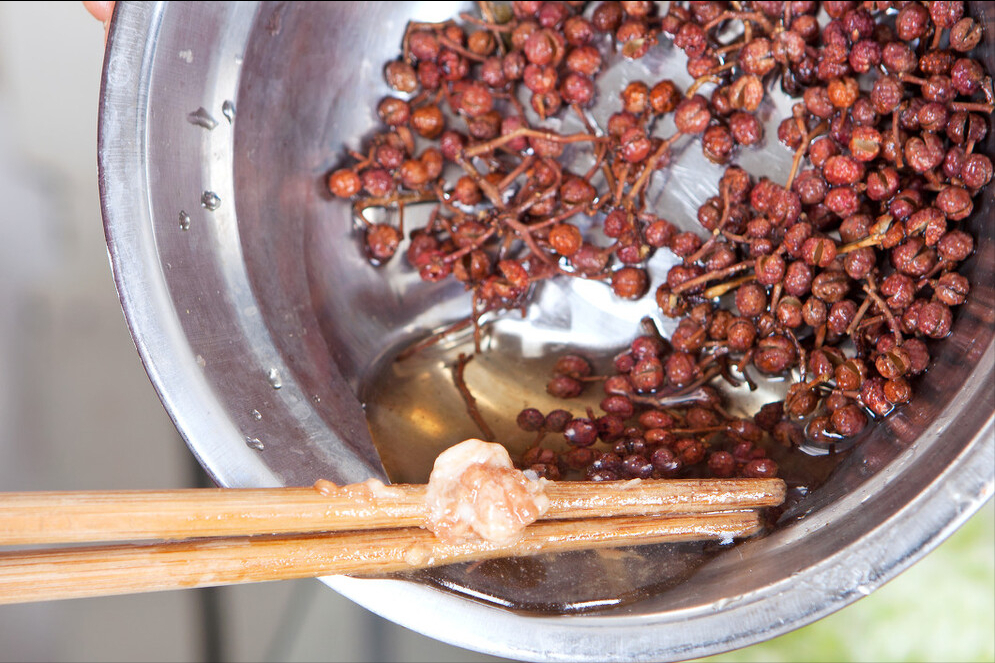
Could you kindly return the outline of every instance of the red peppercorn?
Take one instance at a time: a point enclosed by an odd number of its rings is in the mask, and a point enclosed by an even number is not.
[[[644,269],[635,267],[626,266],[612,272],[611,279],[611,287],[613,292],[619,297],[625,299],[637,299],[643,296],[646,292],[648,288],[648,275]]]
[[[328,186],[331,193],[337,197],[348,198],[358,193],[362,187],[362,183],[359,176],[352,169],[344,168],[335,171],[329,175],[328,182]]]

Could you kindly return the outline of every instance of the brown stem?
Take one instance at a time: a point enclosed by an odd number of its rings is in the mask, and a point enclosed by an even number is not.
[[[474,349],[477,354],[481,351],[481,329],[480,318],[483,313],[480,309],[479,286],[473,289],[471,301],[471,318],[473,329],[473,333]]]
[[[841,246],[837,248],[837,255],[843,255],[858,249],[875,246],[881,243],[890,228],[893,221],[893,216],[885,214],[879,217],[868,236]]]
[[[827,325],[823,322],[816,331],[816,335],[814,345],[814,349],[818,349],[822,347],[825,341],[826,336],[827,332]]]
[[[888,306],[877,293],[871,282],[863,284],[863,289],[870,299],[872,299],[877,307],[885,317],[894,336],[897,344],[901,344],[903,339],[898,322]]]
[[[477,62],[484,62],[487,58],[466,49],[459,44],[453,41],[443,34],[439,34],[438,37],[439,42],[444,46],[465,58]]]
[[[472,325],[473,321],[472,317],[467,317],[452,324],[416,343],[408,347],[396,356],[395,361],[402,361],[414,355],[423,350],[436,344],[449,335],[466,328]]]
[[[506,207],[502,199],[501,193],[493,184],[480,174],[478,170],[464,159],[462,155],[457,155],[456,161],[464,170],[484,193],[493,205],[497,208],[502,210]]]
[[[714,50],[714,55],[719,56],[729,53],[734,51],[741,50],[745,43],[744,41],[738,41],[731,43]]]
[[[755,274],[749,274],[731,280],[722,284],[717,285],[705,290],[702,296],[706,299],[711,299],[722,296],[728,292],[756,279]]]
[[[494,150],[519,137],[532,137],[559,143],[570,143],[587,141],[600,142],[608,140],[606,137],[589,134],[580,134],[562,135],[551,132],[534,129],[530,127],[520,127],[508,133],[488,141],[474,145],[465,149],[463,155],[471,158]]]
[[[684,282],[678,285],[672,289],[672,293],[676,295],[708,282],[726,277],[737,273],[749,268],[754,264],[754,260],[746,260],[722,269],[711,271]]]
[[[536,157],[533,155],[527,155],[519,164],[502,179],[497,186],[498,190],[503,192],[505,190],[524,172],[532,165]]]
[[[926,84],[928,82],[926,79],[906,73],[899,74],[899,78],[902,82],[921,86]]]
[[[756,23],[768,34],[773,31],[773,26],[765,16],[761,12],[747,11],[724,11],[713,19],[704,25],[703,29],[707,32],[722,22],[728,20],[740,20],[745,23],[750,22]]]
[[[454,383],[465,403],[467,412],[482,433],[484,439],[488,441],[495,441],[495,435],[481,415],[476,404],[476,400],[470,391],[464,379],[464,372],[467,363],[473,359],[473,355],[468,356],[461,352],[458,359],[452,370],[452,375]]]
[[[993,91],[992,77],[986,75],[981,84],[981,88],[988,104],[995,104],[995,91]]]
[[[953,111],[980,112],[980,113],[991,114],[995,110],[995,106],[991,103],[985,103],[953,101],[948,104],[948,108]]]
[[[363,211],[371,207],[386,207],[396,204],[411,204],[431,201],[436,202],[440,202],[435,192],[429,193],[422,192],[413,194],[403,195],[394,194],[394,195],[382,197],[371,197],[356,201],[353,205],[353,212],[363,221],[369,226],[374,225],[364,216]]]
[[[712,68],[705,72],[705,75],[717,75],[723,72],[731,69],[735,67],[738,61],[735,60],[731,60],[722,64]]]
[[[934,51],[939,49],[943,34],[944,34],[944,30],[940,29],[937,26],[934,31],[931,45],[929,49]]]
[[[675,140],[683,134],[677,133],[667,139],[663,140],[657,149],[645,162],[643,170],[631,188],[626,198],[627,203],[631,205],[642,188],[646,183],[657,164]]]
[[[802,142],[799,146],[794,155],[790,172],[785,185],[785,190],[790,190],[796,175],[800,166],[801,160],[806,153],[811,142],[814,138],[828,130],[829,126],[827,122],[823,121],[812,130],[805,135]]]
[[[697,92],[698,88],[707,83],[713,83],[718,84],[723,81],[717,76],[709,74],[706,74],[694,80],[685,92],[685,97],[690,98]]]
[[[865,298],[855,315],[853,320],[846,330],[847,335],[852,336],[857,329],[859,325],[869,308],[872,302],[871,298]]]
[[[521,215],[535,205],[545,200],[556,196],[559,188],[558,183],[554,184],[539,192],[530,192],[530,196],[526,199],[519,202],[509,211],[517,215]]]
[[[783,282],[777,282],[772,289],[772,293],[770,298],[769,309],[773,312],[776,308],[781,295],[783,290]]]
[[[547,254],[538,245],[532,235],[530,227],[522,223],[517,219],[510,215],[504,215],[500,219],[512,228],[517,236],[523,240],[533,254],[539,259],[554,269],[558,273],[565,273],[559,265]]]
[[[595,148],[595,159],[594,163],[584,176],[584,180],[589,181],[602,166],[607,156],[608,150],[609,148],[607,143],[601,142]]]
[[[616,182],[616,188],[613,194],[613,200],[616,205],[621,205],[624,201],[623,193],[625,184],[627,183],[630,172],[630,164],[627,162],[623,164],[619,179]]]
[[[720,191],[723,207],[722,213],[719,221],[715,228],[712,232],[712,236],[693,254],[684,262],[688,264],[694,264],[710,251],[716,242],[723,230],[730,217],[729,185],[724,179],[720,184]]]
[[[589,134],[593,136],[597,134],[596,128],[592,125],[583,109],[577,104],[571,104],[571,109],[580,120]]]
[[[892,113],[892,123],[891,128],[892,136],[892,140],[895,147],[894,151],[896,167],[901,170],[904,167],[901,144],[899,140],[899,109],[895,109]]]
[[[485,242],[497,232],[498,226],[492,226],[485,232],[478,237],[471,243],[443,257],[443,262],[450,263],[460,259],[465,255],[479,248]]]
[[[585,209],[583,205],[578,205],[566,209],[554,215],[544,218],[537,222],[526,226],[532,231],[554,225],[566,220],[575,215],[584,211]]]
[[[409,22],[406,27],[402,40],[402,52],[403,58],[408,64],[413,64],[409,46],[410,34],[413,31],[427,28],[434,30],[438,30],[454,23],[451,19],[446,21],[437,23],[423,22]]]
[[[615,180],[614,175],[608,162],[604,162],[602,165],[602,171],[606,181],[607,187],[612,199],[612,204],[616,204],[617,202],[614,197],[615,185]]]
[[[864,319],[858,326],[858,329],[861,329],[886,321],[885,315],[879,315]]]

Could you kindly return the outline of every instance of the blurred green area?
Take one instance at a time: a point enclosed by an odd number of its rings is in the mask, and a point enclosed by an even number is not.
[[[845,663],[849,662],[914,663],[989,663],[995,661],[995,499],[990,501],[943,544],[912,567],[867,597],[815,623],[770,641],[725,654],[697,660],[709,663]]]

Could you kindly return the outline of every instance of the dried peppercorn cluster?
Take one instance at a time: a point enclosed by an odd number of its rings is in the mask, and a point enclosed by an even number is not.
[[[769,443],[840,442],[912,397],[911,379],[929,366],[928,339],[944,338],[971,285],[956,269],[975,249],[961,222],[973,212],[973,198],[992,178],[992,162],[974,149],[985,136],[994,98],[990,76],[971,54],[982,33],[961,2],[791,2],[673,2],[662,16],[653,2],[544,2],[480,3],[480,14],[436,24],[409,24],[399,59],[386,65],[384,77],[397,94],[381,100],[377,110],[384,127],[350,166],[331,172],[327,184],[334,195],[352,199],[371,261],[388,261],[404,243],[403,208],[420,202],[434,205],[427,225],[410,233],[404,257],[429,282],[453,276],[473,292],[473,324],[486,312],[523,306],[534,283],[554,276],[602,280],[621,298],[638,299],[651,289],[645,261],[663,248],[681,259],[654,293],[663,314],[681,319],[669,341],[647,333],[615,360],[615,375],[603,376],[602,416],[524,410],[518,424],[527,431],[564,433],[566,452],[535,445],[521,461],[549,477],[574,468],[595,479],[693,474],[768,476],[778,471],[763,449]],[[646,204],[652,172],[668,167],[676,141],[697,139],[709,160],[730,165],[739,149],[763,141],[763,126],[755,114],[774,84],[798,101],[778,126],[776,138],[794,158],[784,184],[727,165],[717,194],[697,210],[702,233],[683,232]],[[666,40],[685,53],[692,83],[683,91],[671,80],[630,82],[619,93],[617,109],[600,128],[588,112],[596,97],[595,79],[613,52],[635,61]],[[730,418],[711,379],[752,381],[751,374],[794,376],[785,400],[764,407],[753,420]],[[559,363],[548,391],[563,398],[575,398],[594,377],[586,360],[573,354]],[[570,114],[586,129],[569,135],[547,129],[545,119]],[[373,207],[398,209],[397,223],[368,221],[363,211]],[[577,169],[574,146],[586,149],[590,162]],[[667,138],[658,135],[666,116],[677,130]],[[449,164],[462,174],[450,183],[442,174]]]

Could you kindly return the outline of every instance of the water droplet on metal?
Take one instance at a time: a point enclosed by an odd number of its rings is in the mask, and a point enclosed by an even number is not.
[[[192,124],[199,126],[212,131],[219,123],[201,106],[197,110],[192,112],[187,115],[187,120]]]
[[[179,214],[179,226],[181,230],[189,230],[191,223],[191,217],[185,211],[181,210]]]
[[[282,378],[279,371],[275,368],[271,368],[268,373],[268,380],[271,386],[275,389],[279,389],[283,386],[282,382]]]
[[[251,411],[251,415],[254,420],[258,421],[262,419],[262,415],[261,414],[258,410],[254,409]]]
[[[221,203],[220,197],[212,191],[206,191],[202,193],[201,202],[202,207],[211,211],[218,209]]]
[[[264,449],[264,444],[257,438],[246,438],[246,444],[251,448],[260,451]]]
[[[234,103],[230,100],[225,100],[222,105],[222,113],[227,120],[231,123],[233,122],[235,114],[235,108]]]

